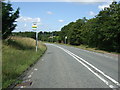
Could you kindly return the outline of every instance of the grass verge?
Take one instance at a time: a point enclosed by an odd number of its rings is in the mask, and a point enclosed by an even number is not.
[[[36,42],[35,40],[31,38],[19,37],[10,37],[12,38],[6,41],[3,41],[2,50],[2,88],[6,88],[12,83],[16,81],[17,77],[18,77],[32,64],[36,61],[42,56],[46,49],[46,46],[40,42],[38,42],[38,52],[35,51],[35,46]]]

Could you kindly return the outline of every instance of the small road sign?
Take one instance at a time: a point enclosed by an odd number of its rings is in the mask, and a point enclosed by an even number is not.
[[[35,24],[33,24],[32,27],[33,30],[36,30],[37,29],[37,25]]]
[[[38,32],[36,31],[36,51],[37,53],[38,45]],[[33,22],[32,29],[33,30],[38,30],[37,29],[37,22]]]

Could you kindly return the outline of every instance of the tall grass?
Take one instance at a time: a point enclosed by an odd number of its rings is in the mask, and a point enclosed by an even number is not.
[[[17,77],[21,75],[23,71],[24,71],[32,64],[42,56],[42,55],[45,51],[46,50],[46,46],[40,42],[38,42],[38,52],[35,51],[35,46],[36,42],[35,40],[31,38],[19,37],[10,37],[12,38],[7,41],[3,41],[2,52],[2,87],[5,88],[7,87],[16,80]]]

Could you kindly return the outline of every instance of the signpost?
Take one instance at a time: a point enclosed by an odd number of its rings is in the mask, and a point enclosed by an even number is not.
[[[37,22],[33,22],[32,29],[32,30],[37,30],[37,26]],[[37,53],[38,43],[38,35],[37,31],[36,32],[36,51]]]
[[[67,35],[66,37],[65,35],[65,45],[66,43]]]

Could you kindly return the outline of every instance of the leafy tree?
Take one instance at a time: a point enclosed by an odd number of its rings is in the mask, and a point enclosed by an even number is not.
[[[14,12],[12,11],[14,11],[12,7],[12,3],[11,5],[8,1],[8,3],[2,2],[2,38],[5,39],[10,35],[17,25],[14,23],[17,21],[15,21],[19,16],[19,8]]]
[[[110,51],[120,52],[120,22],[119,24],[120,18],[120,2],[118,3],[114,1],[110,6],[111,7],[105,8],[98,13],[95,17],[88,20],[84,17],[84,18],[76,20],[76,22],[71,22],[63,27],[62,27],[61,31],[45,32],[44,33],[42,32],[39,33],[39,40],[53,42],[51,41],[56,42],[65,43],[65,38],[67,35],[67,42],[68,44],[77,45],[83,44],[88,46],[90,47],[94,47],[96,48],[105,50]],[[32,35],[28,33],[27,32],[26,36],[31,37]]]
[[[70,44],[74,45],[78,45],[82,44],[81,33],[82,26],[85,24],[85,20],[81,19],[78,19],[71,27],[70,29],[69,36],[68,36]]]
[[[100,11],[98,15],[97,15],[99,26],[100,24],[100,28],[99,31],[102,32],[102,36],[100,41],[101,41],[99,45],[99,48],[106,50],[112,51],[116,50],[117,52],[119,48],[120,50],[120,46],[119,39],[118,39],[120,35],[120,24],[119,22],[120,18],[120,14],[119,16],[120,12],[120,3],[116,4],[118,3],[114,1],[114,3],[113,1],[109,8],[104,8],[104,10]]]
[[[83,44],[91,46],[97,46],[96,43],[97,45],[98,33],[96,20],[96,18],[91,18],[93,19],[89,19],[82,28],[81,35],[81,37]]]
[[[62,28],[60,33],[60,37],[63,43],[64,42],[65,44],[65,38],[67,35],[68,39],[68,43],[70,43],[70,37],[71,29],[74,24],[74,22],[72,22]]]

